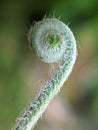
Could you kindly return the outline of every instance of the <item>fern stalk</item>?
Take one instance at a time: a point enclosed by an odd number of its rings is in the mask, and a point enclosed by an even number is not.
[[[57,62],[61,59],[62,59],[62,62],[57,71],[57,72],[53,78],[49,81],[48,82],[41,91],[33,103],[30,104],[25,110],[22,116],[18,118],[14,127],[13,130],[31,130],[34,126],[37,121],[47,107],[48,104],[59,91],[60,89],[63,85],[65,81],[66,81],[72,70],[77,56],[77,50],[76,41],[72,32],[67,25],[66,25],[62,22],[56,18],[46,18],[41,21],[36,23],[33,27],[31,27],[29,39],[34,50],[36,54],[42,61],[50,63]]]

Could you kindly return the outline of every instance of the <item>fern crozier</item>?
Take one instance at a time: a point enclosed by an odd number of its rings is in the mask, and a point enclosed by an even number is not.
[[[22,116],[18,118],[14,127],[13,130],[31,130],[34,126],[37,121],[44,111],[49,103],[58,92],[63,85],[65,81],[66,81],[72,70],[77,56],[77,50],[76,41],[72,32],[67,25],[66,25],[62,22],[56,18],[46,18],[41,21],[36,23],[31,29],[30,34],[30,41],[35,53],[42,61],[50,63],[57,62],[62,58],[62,62],[57,71],[57,72],[53,78],[49,82],[48,80],[48,84],[44,86],[44,87],[41,91],[38,96],[33,103],[32,103],[27,107]]]

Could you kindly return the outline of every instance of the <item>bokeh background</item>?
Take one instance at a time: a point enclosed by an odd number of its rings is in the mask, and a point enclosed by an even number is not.
[[[36,0],[16,0],[18,1],[10,0],[0,0],[0,130],[10,130],[14,124],[17,117],[21,112],[30,102],[34,100],[36,96],[45,83],[55,72],[57,64],[49,64],[44,63],[37,58],[34,54],[28,42],[28,33],[31,26],[35,21],[41,20],[44,16],[49,17],[53,16],[58,17],[70,27],[76,37],[78,49],[78,58],[73,71],[71,75],[59,94],[52,101],[40,120],[39,120],[34,129],[35,130],[98,130],[98,0]]]

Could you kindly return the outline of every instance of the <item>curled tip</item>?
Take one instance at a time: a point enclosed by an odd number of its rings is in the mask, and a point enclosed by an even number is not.
[[[56,18],[45,18],[41,21],[36,23],[35,24],[32,28],[31,26],[30,35],[30,41],[31,45],[34,50],[36,54],[42,61],[50,63],[55,62],[56,62],[61,59],[62,55],[63,56],[66,49],[66,43],[69,41],[74,40],[74,36],[73,36],[71,31],[68,27],[67,25],[66,25],[58,19]]]

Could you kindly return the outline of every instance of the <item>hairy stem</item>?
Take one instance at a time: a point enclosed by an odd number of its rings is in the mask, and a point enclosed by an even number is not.
[[[40,57],[40,59],[46,62],[54,62],[57,60],[57,61],[60,59],[58,59],[60,51],[61,51],[61,54],[63,49],[64,53],[59,57],[63,59],[63,60],[57,71],[57,72],[53,78],[49,81],[48,82],[44,87],[39,94],[39,95],[35,100],[35,101],[28,106],[21,117],[19,117],[13,129],[14,130],[31,130],[34,126],[37,121],[44,111],[49,103],[53,98],[59,91],[62,86],[67,79],[71,72],[75,62],[77,54],[76,42],[72,32],[71,31],[66,25],[57,19],[55,18],[48,18],[39,22],[32,28],[30,32],[31,38],[31,43],[34,49],[35,49],[35,53]],[[44,53],[42,54],[43,49],[49,51],[48,54],[45,55]],[[38,50],[37,43],[39,47],[39,44],[45,45],[41,48],[40,46]],[[57,59],[55,54],[57,50],[58,51],[57,58]],[[52,59],[53,55],[54,57],[52,61]],[[45,49],[44,46],[47,46]],[[41,49],[41,52],[38,51]],[[48,59],[49,57],[50,55],[50,59]],[[52,52],[53,51],[55,52]],[[51,53],[53,54],[50,54]]]

